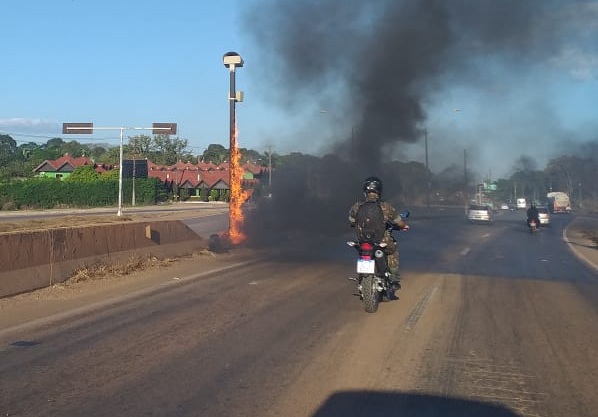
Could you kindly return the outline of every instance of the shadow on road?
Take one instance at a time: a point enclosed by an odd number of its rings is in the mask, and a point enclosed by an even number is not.
[[[344,391],[333,394],[311,417],[444,417],[520,417],[522,416],[502,406],[471,400],[420,394],[410,394],[398,392],[376,391]]]

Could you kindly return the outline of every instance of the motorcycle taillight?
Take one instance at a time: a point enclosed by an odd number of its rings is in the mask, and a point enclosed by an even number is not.
[[[373,246],[371,243],[367,242],[362,242],[360,245],[360,249],[363,251],[369,251],[373,250]]]

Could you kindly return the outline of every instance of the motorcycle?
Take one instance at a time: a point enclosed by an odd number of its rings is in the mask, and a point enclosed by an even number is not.
[[[349,279],[357,282],[357,295],[363,303],[364,310],[369,313],[373,313],[377,311],[379,303],[383,301],[384,295],[391,300],[394,295],[394,290],[385,250],[387,244],[382,242],[375,242],[367,240],[356,240],[354,241],[346,241],[348,245],[356,249],[359,254],[356,267],[357,277],[350,277]],[[404,221],[409,215],[409,211],[404,211],[400,215]],[[387,230],[399,230],[393,224],[387,224]]]
[[[531,219],[528,221],[528,225],[530,233],[534,234],[537,230],[538,232],[538,223],[536,219]]]

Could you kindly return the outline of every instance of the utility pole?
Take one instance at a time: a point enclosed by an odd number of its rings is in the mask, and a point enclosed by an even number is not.
[[[271,191],[272,181],[272,157],[271,159],[272,152],[272,148],[270,145],[268,148],[268,197],[271,197],[272,193]]]
[[[430,203],[430,191],[431,187],[430,176],[429,166],[428,153],[428,141],[427,128],[424,128],[425,148],[425,158],[426,176],[427,180],[426,199],[426,205],[429,209]]]
[[[237,151],[236,124],[236,103],[243,101],[243,92],[236,92],[235,77],[237,68],[243,68],[244,62],[239,54],[235,52],[226,52],[223,57],[223,64],[229,71],[229,92],[228,96],[230,120],[229,125],[229,170],[230,174],[229,179],[229,236],[233,237],[238,234],[238,220],[236,217],[240,213],[237,213],[243,203],[240,198],[242,194],[238,158],[235,156]]]
[[[467,165],[467,158],[466,149],[464,149],[464,189],[465,207],[467,210],[468,200],[469,202],[468,191],[468,186]]]

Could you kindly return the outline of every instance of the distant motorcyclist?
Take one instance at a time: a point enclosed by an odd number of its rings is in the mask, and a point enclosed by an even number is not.
[[[534,220],[537,226],[538,225],[540,224],[539,220],[539,216],[537,207],[533,204],[532,203],[527,211],[527,223],[528,227],[529,227],[532,220]]]
[[[349,221],[352,227],[356,228],[357,235],[358,239],[363,239],[363,234],[370,233],[363,231],[364,227],[358,220],[360,209],[368,203],[375,203],[381,211],[381,216],[375,220],[376,225],[372,225],[373,228],[380,230],[379,242],[387,244],[385,250],[387,258],[387,262],[391,275],[391,286],[394,289],[400,289],[399,276],[399,255],[396,241],[392,235],[392,229],[409,229],[409,225],[402,219],[398,211],[391,203],[381,200],[383,185],[380,178],[373,176],[365,179],[363,185],[364,201],[356,202],[351,208],[349,214]],[[394,291],[391,296],[394,296]]]

